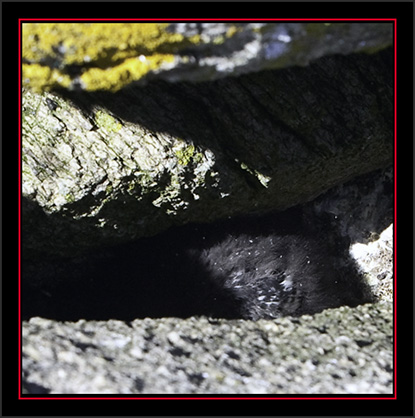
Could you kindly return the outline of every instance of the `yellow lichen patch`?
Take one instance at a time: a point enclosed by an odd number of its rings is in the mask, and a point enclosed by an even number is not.
[[[82,82],[87,90],[108,90],[115,91],[128,84],[139,79],[150,71],[158,68],[165,64],[167,64],[174,61],[174,55],[164,54],[157,54],[153,56],[132,58],[126,60],[119,65],[114,67],[105,69],[97,68],[92,68],[84,72],[81,77]]]
[[[91,62],[95,63],[116,62],[140,54],[147,54],[156,51],[163,45],[180,44],[184,39],[183,35],[165,33],[164,30],[169,24],[155,23],[138,23],[134,24],[116,23],[71,23],[67,24],[29,23],[23,25],[23,57],[30,61],[40,62],[47,57],[55,57],[62,60],[65,64],[82,64]]]
[[[87,90],[107,89],[118,90],[130,82],[138,80],[146,74],[174,61],[174,54],[180,49],[200,42],[200,36],[185,37],[183,34],[171,33],[166,30],[169,24],[165,23],[23,23],[22,30],[23,83],[37,91],[58,87],[70,87],[75,80],[78,85]]]
[[[232,26],[227,30],[226,37],[229,38],[233,36],[237,33],[243,29],[240,27],[234,26]]]
[[[175,153],[178,159],[178,164],[183,166],[187,166],[192,159],[194,155],[195,151],[195,149],[194,145],[190,145],[186,147],[178,150]]]
[[[31,65],[23,64],[23,84],[27,86],[27,85],[36,86],[42,86],[44,90],[48,90],[52,87],[58,85],[66,88],[70,86],[71,82],[71,78],[67,75],[60,73],[58,70],[43,66],[39,65]]]

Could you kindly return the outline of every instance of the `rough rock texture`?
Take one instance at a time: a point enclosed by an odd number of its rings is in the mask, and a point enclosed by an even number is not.
[[[82,321],[61,323],[36,317],[23,324],[23,393],[43,394],[54,393],[77,394],[322,394],[389,394],[393,393],[392,304],[383,304],[363,305],[354,309],[345,307],[326,311],[320,314],[293,319],[288,317],[270,321],[213,320],[193,317],[185,320],[174,318],[136,320],[129,324],[119,321]]]
[[[391,164],[393,148],[393,57],[391,49],[369,56],[359,55],[324,57],[307,67],[267,71],[198,84],[157,82],[115,93],[71,94],[69,100],[47,93],[40,95],[25,90],[23,94],[23,139],[22,144],[24,257],[51,256],[72,256],[106,244],[113,244],[156,233],[182,223],[211,221],[231,216],[273,209],[280,210],[311,199],[333,186],[356,176]]]
[[[186,24],[122,25],[122,31],[110,32],[116,26],[27,24],[23,27],[24,87],[22,96],[23,244],[23,302],[24,315],[23,330],[23,392],[28,393],[162,393],[387,394],[393,393],[392,324],[392,170],[372,172],[393,163],[393,50],[383,48],[391,44],[391,24],[252,24]],[[157,261],[162,253],[174,258],[176,246],[165,246],[158,236],[113,249],[101,247],[155,234],[171,226],[284,209],[300,204],[291,210],[301,217],[291,219],[318,235],[322,231],[342,264],[355,259],[379,303],[330,309],[316,315],[256,321],[215,319],[196,311],[184,314],[185,320],[172,317],[177,305],[179,271],[145,283],[139,282],[143,253],[136,250],[154,241],[145,253]],[[205,297],[198,287],[201,275],[194,275],[185,284],[184,300]],[[213,237],[224,232],[219,222],[193,230],[196,240],[204,239],[203,228],[207,227]],[[162,319],[149,309],[160,299],[160,282],[168,298],[162,300]],[[76,91],[43,92],[59,86]],[[266,234],[268,223],[257,222]],[[137,86],[133,81],[148,81]]]
[[[105,249],[67,260],[40,260],[31,263],[24,261],[22,280],[24,317],[41,316],[63,320],[92,319],[131,319],[148,316],[190,316],[195,315],[235,317],[233,299],[223,285],[229,277],[222,277],[224,272],[251,271],[253,276],[269,277],[273,271],[296,270],[301,263],[312,260],[312,270],[300,268],[300,272],[313,272],[313,265],[327,264],[342,277],[349,277],[348,283],[356,283],[356,298],[360,287],[353,266],[360,268],[376,299],[381,297],[378,290],[383,278],[391,282],[393,275],[392,269],[393,245],[391,241],[378,246],[372,243],[393,221],[393,185],[392,166],[360,177],[330,190],[313,201],[282,212],[272,212],[258,216],[245,216],[207,224],[192,224],[174,228],[156,236]],[[368,247],[372,261],[369,266],[362,258],[368,251],[356,253],[355,249]],[[287,252],[292,255],[275,264],[274,259]],[[332,274],[319,267],[317,271],[327,279]],[[266,250],[268,242],[273,242],[272,249]],[[340,297],[347,304],[345,294]],[[309,247],[312,242],[320,242]],[[301,275],[297,280],[305,280]],[[285,250],[284,242],[289,246]]]
[[[211,80],[230,75],[234,75],[266,69],[308,64],[312,60],[328,54],[349,54],[355,52],[373,52],[391,45],[393,37],[393,23],[114,23],[24,23],[22,31],[23,83],[38,91],[58,87],[89,90],[118,90],[133,82],[150,78],[160,78],[170,81],[192,81]]]
[[[393,277],[394,273],[393,256],[393,226],[392,224],[381,233],[378,240],[366,244],[356,243],[352,245],[350,251],[352,256],[357,262],[368,283],[372,288],[372,292],[381,300],[392,302],[394,296]]]

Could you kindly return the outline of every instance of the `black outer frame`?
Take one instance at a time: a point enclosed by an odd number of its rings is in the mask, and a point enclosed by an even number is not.
[[[122,18],[135,16],[153,18],[180,18],[201,16],[205,13],[212,18],[225,17],[225,12],[230,18],[241,17],[251,20],[264,17],[287,18],[311,18],[396,19],[397,47],[397,129],[396,154],[395,214],[398,240],[402,237],[402,244],[395,242],[395,272],[398,278],[409,275],[404,265],[405,261],[412,258],[412,252],[405,254],[408,249],[407,240],[403,245],[402,231],[408,229],[407,210],[412,208],[406,196],[410,176],[404,169],[411,166],[411,161],[404,161],[413,153],[409,121],[413,113],[407,103],[410,81],[407,76],[412,75],[412,3],[365,3],[344,3],[330,4],[294,3],[272,4],[263,3],[247,4],[239,3],[236,8],[222,3],[220,9],[206,3],[195,8],[188,4],[112,3],[102,3],[96,8],[93,3],[55,3],[2,3],[3,59],[7,66],[2,66],[5,71],[3,78],[4,106],[3,142],[4,148],[2,167],[7,167],[7,179],[3,177],[4,196],[11,196],[7,201],[7,223],[18,225],[20,178],[16,181],[18,171],[20,150],[16,140],[19,128],[18,67],[18,19],[63,18]],[[411,280],[398,279],[396,314],[397,371],[396,398],[354,396],[282,396],[276,396],[272,399],[268,396],[234,396],[231,401],[232,414],[253,415],[263,412],[267,415],[295,414],[318,415],[338,415],[350,415],[369,410],[371,415],[385,416],[400,415],[412,416],[412,381],[410,374],[413,354],[411,333],[407,330],[413,331],[411,309]],[[2,258],[11,264],[7,269],[7,277],[3,283],[3,313],[6,340],[3,366],[4,412],[8,415],[49,415],[55,415],[62,411],[66,414],[77,415],[83,410],[81,401],[62,395],[51,402],[41,397],[37,399],[18,399],[18,380],[16,376],[16,366],[20,353],[17,341],[20,336],[20,326],[17,315],[11,315],[18,311],[18,303],[13,296],[17,294],[18,253],[19,238],[13,228],[11,237],[7,237],[7,249]],[[151,399],[149,406],[152,414],[165,414],[166,408],[169,413],[190,411],[190,415],[197,415],[198,409],[204,415],[222,412],[212,399],[201,400],[202,395],[184,397],[177,395],[158,397],[146,395],[142,397],[137,395],[127,400]],[[93,402],[94,415],[131,415],[119,403],[110,401],[108,396],[100,396],[95,399],[106,398],[106,402]],[[265,405],[252,402],[256,400],[278,401],[269,411]],[[134,416],[142,408],[132,408]],[[9,271],[16,271],[16,276],[10,277]],[[369,401],[368,406],[360,403],[365,399]],[[405,183],[398,184],[397,179],[405,179]],[[219,395],[212,395],[217,399],[226,400]],[[176,402],[162,402],[168,398]],[[406,201],[401,204],[402,196]]]

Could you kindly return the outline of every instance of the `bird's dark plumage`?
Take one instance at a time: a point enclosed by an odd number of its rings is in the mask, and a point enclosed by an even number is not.
[[[238,302],[241,316],[249,319],[272,318],[288,315],[312,314],[327,308],[349,305],[353,306],[370,300],[369,292],[352,265],[346,267],[332,255],[325,244],[313,238],[304,236],[271,234],[267,236],[230,236],[221,242],[203,251],[200,256],[212,279],[233,295]]]

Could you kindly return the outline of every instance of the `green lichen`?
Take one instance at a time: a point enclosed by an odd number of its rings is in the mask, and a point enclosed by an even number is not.
[[[196,164],[198,164],[202,162],[203,160],[203,154],[199,152],[197,153],[193,156],[193,162]]]
[[[105,190],[106,194],[106,195],[110,195],[113,191],[113,187],[112,184],[108,184]]]
[[[96,112],[95,116],[95,120],[98,126],[104,128],[106,131],[115,133],[119,131],[122,127],[122,124],[109,114],[100,110]]]
[[[199,152],[196,152],[196,149],[194,145],[188,145],[187,147],[175,151],[175,154],[178,160],[178,164],[182,166],[186,166],[190,163],[197,164],[203,161],[203,154]]]
[[[134,191],[136,187],[136,183],[133,181],[128,184],[127,190],[129,194],[133,194]]]
[[[250,174],[256,177],[261,184],[266,188],[268,188],[268,183],[270,182],[271,178],[271,177],[265,175],[257,170],[249,168],[244,162],[240,163],[241,169],[245,170],[246,171]]]
[[[75,195],[74,197],[73,193],[68,193],[65,197],[65,198],[67,202],[67,203],[71,203],[75,201]]]
[[[182,166],[187,166],[191,161],[195,152],[195,149],[194,145],[190,145],[186,147],[186,148],[175,151],[175,154],[178,160],[178,164]]]

